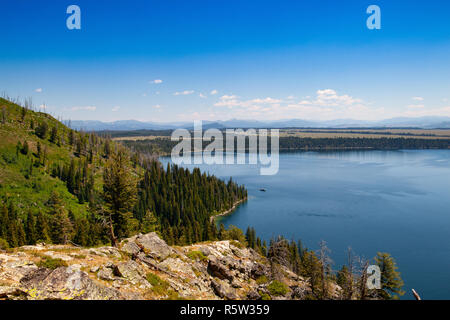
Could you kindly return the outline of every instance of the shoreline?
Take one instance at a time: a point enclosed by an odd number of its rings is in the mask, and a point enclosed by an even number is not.
[[[210,223],[213,223],[217,217],[225,216],[232,213],[240,204],[246,201],[247,201],[248,197],[244,197],[246,198],[239,200],[235,202],[231,208],[223,212],[216,215],[212,215],[210,218]]]

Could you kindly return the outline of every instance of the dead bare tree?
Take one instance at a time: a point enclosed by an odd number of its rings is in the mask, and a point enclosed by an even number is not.
[[[345,299],[347,300],[351,300],[353,296],[354,282],[354,258],[351,247],[348,247],[348,273],[346,281],[346,288],[344,288],[346,294]]]
[[[366,290],[367,274],[367,269],[369,265],[369,261],[364,258],[358,258],[359,266],[359,271],[360,275],[359,282],[359,297],[360,301],[365,299],[367,294]]]
[[[322,299],[327,299],[328,297],[328,284],[326,271],[329,270],[332,263],[332,261],[329,255],[331,251],[327,246],[325,241],[323,240],[318,244],[320,245],[319,258],[321,266],[321,271]]]

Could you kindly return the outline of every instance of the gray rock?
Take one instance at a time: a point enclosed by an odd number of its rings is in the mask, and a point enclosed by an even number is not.
[[[122,246],[121,250],[128,253],[132,255],[138,254],[140,251],[140,247],[134,242],[127,242]]]
[[[305,286],[296,286],[290,289],[292,289],[292,298],[303,300],[301,299],[305,299],[306,296],[312,293],[309,288],[308,288]]]
[[[242,287],[240,283],[235,279],[231,282],[231,286],[234,288],[240,288]]]
[[[23,294],[23,293],[18,287],[10,286],[0,286],[0,299],[8,299],[14,296],[18,296]]]
[[[90,279],[86,273],[69,267],[61,267],[54,270],[44,269],[41,268],[23,278],[20,283],[23,291],[27,294],[26,299],[43,300],[52,299],[99,300],[108,300],[137,299],[141,298],[137,295],[123,294],[119,291],[115,289],[106,287],[99,284]]]
[[[212,280],[211,282],[211,286],[215,294],[221,298],[224,298],[230,300],[234,300],[238,298],[236,294],[235,293],[231,291],[226,289],[224,285],[220,284],[218,281]]]
[[[100,256],[107,257],[105,256],[110,256],[116,258],[121,258],[121,255],[118,249],[114,247],[106,246],[108,247],[101,247],[89,250]]]
[[[124,278],[134,284],[138,284],[142,286],[150,288],[151,286],[145,278],[145,273],[143,269],[139,264],[132,260],[118,264],[114,270],[115,274],[119,276]]]
[[[230,283],[233,279],[233,277],[231,273],[220,261],[220,260],[214,258],[210,260],[209,259],[208,268],[208,273],[215,277],[219,278],[220,279],[226,279],[230,281]]]
[[[161,261],[168,257],[172,253],[172,249],[167,245],[165,241],[159,238],[155,232],[154,232],[143,235],[141,235],[136,238],[135,243],[149,256],[160,261]]]
[[[256,279],[262,276],[268,276],[270,273],[270,269],[269,267],[259,263],[255,263],[251,266],[250,275],[253,279]]]
[[[94,273],[98,272],[100,268],[98,267],[100,266],[93,266],[92,268],[91,266],[90,272]]]
[[[248,292],[247,297],[250,300],[257,300],[261,299],[261,295],[256,291],[254,290],[250,290],[252,291]]]
[[[211,253],[211,252],[210,248],[206,247],[201,247],[200,250],[206,257],[210,255]]]
[[[97,272],[97,277],[100,279],[108,281],[112,281],[116,279],[115,278],[114,274],[113,269],[106,267],[102,267],[98,273]]]

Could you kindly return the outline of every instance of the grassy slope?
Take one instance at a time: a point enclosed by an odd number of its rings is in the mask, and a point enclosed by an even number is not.
[[[51,177],[46,171],[44,167],[33,167],[32,175],[27,177],[32,157],[36,162],[37,143],[40,142],[42,149],[47,148],[47,159],[52,163],[61,161],[69,162],[73,155],[72,148],[68,144],[59,146],[45,139],[40,139],[29,126],[32,120],[35,125],[45,120],[49,126],[49,132],[52,127],[57,126],[60,134],[67,138],[69,128],[47,114],[28,110],[23,123],[21,119],[21,107],[4,99],[0,98],[0,112],[6,106],[7,122],[2,125],[0,117],[0,199],[8,198],[16,204],[19,214],[26,214],[29,207],[34,210],[45,209],[45,203],[53,190],[58,191],[68,209],[70,209],[77,215],[85,213],[87,204],[79,204],[78,199],[67,190],[65,183],[56,178]],[[29,149],[33,156],[26,156],[20,153],[16,157],[16,144],[20,142],[28,141]]]

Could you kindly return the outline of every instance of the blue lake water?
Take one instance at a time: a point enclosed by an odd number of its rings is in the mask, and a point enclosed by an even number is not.
[[[250,199],[232,214],[219,220],[227,226],[235,225],[245,230],[249,225],[256,229],[257,235],[267,240],[278,235],[294,240],[301,239],[305,246],[317,250],[319,241],[325,240],[332,251],[331,255],[336,269],[346,262],[347,247],[351,246],[355,254],[370,259],[379,251],[391,253],[396,260],[405,284],[405,299],[411,299],[410,289],[415,288],[424,299],[450,299],[450,150],[419,150],[415,151],[364,151],[280,153],[280,168],[278,174],[273,176],[260,176],[257,165],[195,165],[202,170],[227,180],[231,175],[237,183],[246,185]],[[162,163],[167,163],[168,158],[161,158]],[[259,188],[265,188],[267,192],[261,192]]]

